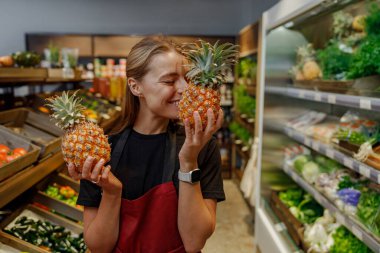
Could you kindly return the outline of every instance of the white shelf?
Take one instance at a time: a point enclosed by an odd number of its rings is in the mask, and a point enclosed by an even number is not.
[[[260,231],[259,233],[255,233],[255,239],[256,245],[260,244],[260,249],[262,253],[272,253],[276,252],[283,253],[288,253],[292,252],[295,253],[295,251],[290,248],[288,244],[283,237],[279,232],[280,229],[285,229],[285,226],[278,225],[283,223],[275,224],[273,223],[270,217],[267,213],[263,207],[256,207],[256,211],[255,228],[256,231]]]
[[[370,248],[375,252],[380,253],[380,242],[378,241],[368,233],[364,229],[348,216],[344,214],[333,204],[324,196],[320,193],[312,186],[306,182],[303,178],[294,171],[292,167],[285,163],[283,170],[300,186],[310,194],[314,197],[314,199],[333,214],[338,222],[343,225],[355,235],[359,239],[362,241]]]
[[[325,92],[321,92],[317,91],[294,88],[282,87],[266,87],[264,91],[270,94],[275,94],[307,100],[309,100],[324,103],[340,105],[350,107],[376,111],[380,111],[380,98],[357,96],[340,94]]]
[[[372,167],[361,162],[339,151],[334,149],[328,145],[321,142],[308,137],[301,133],[289,127],[285,127],[284,132],[291,138],[298,142],[303,144],[307,146],[315,151],[327,156],[337,161],[346,167],[359,173],[365,177],[378,184],[380,184],[380,170],[375,169]]]

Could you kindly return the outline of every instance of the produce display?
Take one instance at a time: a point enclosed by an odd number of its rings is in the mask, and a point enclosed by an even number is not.
[[[232,133],[236,135],[236,137],[242,141],[243,141],[244,144],[248,145],[251,138],[252,138],[252,134],[245,128],[238,123],[234,121],[230,123],[229,128]]]
[[[96,98],[93,96],[88,95],[88,93],[81,93],[77,96],[81,98],[81,104],[86,108],[83,113],[88,121],[91,121],[95,123],[99,122],[102,119],[110,119],[113,114],[114,114],[115,110],[115,106],[110,104],[107,100],[101,99]]]
[[[289,189],[286,191],[279,193],[279,197],[282,202],[288,207],[290,211],[300,222],[304,224],[308,224],[312,223],[319,217],[323,216],[323,207],[318,204],[312,197],[312,196],[301,189],[297,188],[298,189]]]
[[[86,249],[85,243],[83,238],[83,234],[78,235],[80,236],[75,236],[69,231],[63,227],[58,225],[53,224],[49,221],[37,220],[23,216],[17,219],[13,227],[9,229],[4,229],[4,231],[18,238],[26,241],[41,248],[50,252],[80,253],[84,253]]]
[[[72,206],[77,208],[82,209],[82,206],[76,205],[76,202],[78,197],[78,193],[73,189],[69,186],[62,186],[56,183],[54,183],[50,185],[44,190],[45,193],[51,197],[64,202]]]
[[[179,116],[182,121],[189,119],[191,127],[194,127],[193,112],[198,111],[201,118],[203,128],[207,127],[207,111],[210,107],[213,111],[214,115],[218,115],[220,108],[220,93],[219,88],[224,82],[226,77],[226,73],[230,71],[232,63],[234,64],[238,51],[237,50],[237,46],[229,43],[218,45],[218,42],[214,45],[200,40],[200,46],[196,44],[189,44],[189,50],[185,51],[185,55],[189,63],[189,71],[186,75],[189,80],[189,84],[184,91],[178,106],[179,112]]]
[[[34,67],[38,65],[41,61],[41,56],[33,52],[25,51],[23,52],[17,52],[12,55],[14,62],[18,67]]]
[[[368,5],[366,14],[359,14],[355,16],[346,11],[339,11],[333,14],[332,33],[332,37],[322,49],[315,51],[312,44],[308,44],[298,48],[296,64],[290,72],[295,80],[313,80],[318,79],[343,81],[356,79],[380,74],[380,39],[379,41],[380,32],[378,28],[380,23],[380,8],[378,2]],[[373,89],[370,87],[363,86],[363,89]]]
[[[17,158],[25,155],[28,151],[25,149],[20,147],[12,149],[8,146],[3,144],[0,144],[0,167],[5,164],[10,162]]]
[[[250,118],[255,118],[256,104],[256,99],[251,96],[247,93],[246,88],[242,85],[233,86],[234,100],[239,113],[241,114],[245,114]]]
[[[237,73],[240,85],[252,85],[255,83],[256,79],[257,64],[252,58],[246,57],[248,58],[241,59],[235,66],[235,70]]]
[[[300,150],[296,156],[292,158],[289,149],[286,155],[288,160],[296,171],[310,184],[314,186],[319,192],[323,194],[335,204],[338,209],[357,220],[358,220],[372,232],[380,238],[380,192],[371,188],[369,180],[361,177],[352,170],[346,169],[335,161],[320,155],[310,155],[310,150],[304,147],[298,147],[297,150]],[[295,150],[295,147],[290,150]]]
[[[324,215],[316,220],[314,224],[309,225],[305,224],[305,230],[304,235],[305,241],[308,246],[309,250],[308,252],[323,253],[327,252],[332,253],[368,253],[372,252],[365,244],[356,237],[348,230],[343,226],[336,222],[334,218],[331,215],[328,210],[324,210]]]
[[[57,126],[65,131],[62,141],[62,151],[64,159],[66,163],[73,163],[77,168],[81,169],[85,160],[88,156],[93,156],[96,162],[103,158],[107,163],[110,159],[110,147],[108,140],[103,131],[99,126],[93,123],[86,121],[83,112],[85,108],[81,103],[81,99],[76,96],[76,91],[71,97],[68,93],[64,92],[61,96],[58,96],[48,99],[49,103],[48,105],[53,111],[52,117],[57,121]]]

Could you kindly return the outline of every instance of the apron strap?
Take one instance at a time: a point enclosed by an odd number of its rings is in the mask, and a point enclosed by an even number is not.
[[[164,168],[162,180],[162,184],[173,180],[173,175],[175,171],[176,157],[176,132],[168,127],[168,134],[166,140],[165,147]]]
[[[131,129],[130,128],[126,128],[122,134],[115,147],[113,153],[112,151],[111,167],[114,171],[115,170],[119,162],[121,157],[127,140],[131,131]]]

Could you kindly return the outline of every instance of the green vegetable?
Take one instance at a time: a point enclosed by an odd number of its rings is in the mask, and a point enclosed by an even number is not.
[[[322,68],[323,78],[325,80],[346,80],[346,73],[349,69],[352,54],[342,51],[339,47],[339,41],[332,40],[325,48],[317,52],[317,58],[321,68]]]
[[[320,174],[320,170],[318,164],[312,161],[308,161],[303,167],[302,171],[302,175],[307,182],[310,183],[314,183]]]
[[[370,36],[375,35],[375,36],[380,35],[380,7],[375,3],[371,4],[369,10],[369,15],[366,17],[365,22],[365,29],[366,33]]]
[[[352,179],[348,176],[343,176],[341,180],[338,185],[338,190],[349,188],[357,189],[358,190],[362,190],[364,186],[368,183],[368,180],[363,180],[355,182],[351,180]]]
[[[332,253],[368,253],[372,252],[364,243],[357,238],[348,230],[344,227],[342,226],[337,229],[333,235],[334,243],[332,247],[330,248],[329,252]]]
[[[300,155],[299,157],[298,155],[294,161],[294,168],[295,168],[297,172],[301,173],[305,164],[311,160],[310,156],[304,155]]]
[[[68,231],[63,227],[53,224],[47,221],[35,220],[23,216],[16,220],[15,225],[10,229],[4,231],[17,237],[18,238],[33,244],[37,246],[46,248],[50,251],[54,252],[77,253],[84,253],[86,249],[82,233],[77,237],[73,236],[70,231]]]
[[[373,36],[367,36],[363,41],[363,42],[356,51],[353,56],[347,76],[348,79],[352,79],[364,77],[374,75],[380,74],[380,36],[371,35]]]
[[[303,198],[304,191],[303,190],[299,188],[294,188],[296,189],[288,189],[287,191],[279,193],[279,198],[286,206],[290,207],[294,206],[298,206],[301,202]]]
[[[234,133],[240,140],[242,140],[246,145],[249,144],[249,141],[252,137],[251,133],[245,128],[236,122],[234,120],[231,124],[230,122],[229,128],[233,134]]]
[[[299,188],[295,189],[288,189],[287,191],[279,193],[279,197],[282,202],[287,206],[288,206],[290,211],[299,221],[303,223],[310,224],[314,222],[315,220],[323,215],[323,207],[318,204],[312,197],[312,196]]]
[[[234,97],[238,111],[243,114],[247,114],[248,117],[250,117],[254,118],[255,116],[256,102],[255,98],[254,98],[249,95],[248,94],[244,85],[238,85],[233,88]]]
[[[324,156],[318,155],[315,157],[315,161],[319,166],[320,172],[327,173],[331,173],[341,168],[342,166],[336,161]]]
[[[367,190],[368,191],[363,190],[357,207],[357,215],[362,222],[373,232],[377,235],[380,236],[380,217],[379,219],[380,213],[380,194],[376,192]]]
[[[24,52],[17,52],[12,55],[13,58],[18,67],[34,67],[40,63],[41,61],[41,56],[33,52],[26,51]]]

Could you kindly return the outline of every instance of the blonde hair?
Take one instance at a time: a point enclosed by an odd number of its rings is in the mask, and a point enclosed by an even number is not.
[[[181,54],[181,50],[179,46],[174,43],[163,36],[150,36],[146,37],[133,46],[127,58],[127,78],[133,78],[136,80],[141,81],[144,76],[148,73],[149,69],[149,65],[151,61],[153,56],[166,52],[175,51]],[[123,98],[121,106],[122,106],[122,111],[120,120],[118,120],[119,123],[112,129],[110,134],[117,134],[121,132],[124,128],[133,126],[134,123],[137,117],[140,105],[139,100],[137,96],[133,95],[128,86],[125,95]]]

